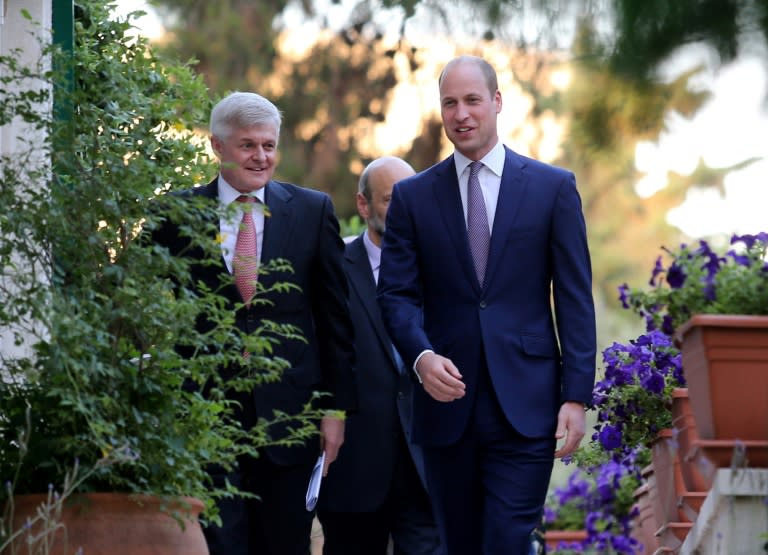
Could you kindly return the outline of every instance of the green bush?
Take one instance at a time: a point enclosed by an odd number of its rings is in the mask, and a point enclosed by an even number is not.
[[[232,465],[238,456],[271,442],[267,423],[245,431],[235,418],[231,390],[248,391],[264,381],[277,379],[286,362],[269,357],[275,334],[292,334],[294,330],[271,327],[270,334],[241,335],[216,291],[201,290],[190,283],[188,262],[143,239],[162,215],[154,207],[163,204],[163,217],[183,213],[194,245],[217,255],[221,247],[204,231],[216,225],[204,208],[162,193],[203,181],[215,170],[192,130],[207,119],[210,105],[203,82],[186,65],[158,58],[144,39],[125,36],[131,22],[110,20],[108,6],[89,0],[76,3],[74,52],[64,53],[47,48],[57,70],[21,67],[18,51],[0,59],[0,75],[9,92],[0,97],[0,123],[21,120],[41,131],[46,140],[26,140],[24,151],[2,159],[3,177],[0,187],[0,268],[0,330],[23,348],[20,355],[3,354],[0,385],[0,479],[11,486],[0,494],[39,492],[64,483],[73,466],[88,470],[78,489],[194,496],[205,501],[212,519],[214,497],[233,494],[230,490],[210,490],[206,470],[209,464]],[[303,441],[315,432],[316,413],[309,407],[300,415],[279,415],[276,420],[289,420],[294,436],[282,442]],[[48,116],[52,89],[68,118]],[[225,383],[216,369],[224,367],[246,368]],[[216,326],[202,334],[194,326],[202,314]]]

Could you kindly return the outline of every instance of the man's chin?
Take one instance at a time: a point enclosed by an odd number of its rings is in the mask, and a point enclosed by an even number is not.
[[[237,188],[242,192],[251,192],[256,191],[262,188],[267,184],[268,180],[258,179],[260,180],[248,180],[241,183],[241,188]]]

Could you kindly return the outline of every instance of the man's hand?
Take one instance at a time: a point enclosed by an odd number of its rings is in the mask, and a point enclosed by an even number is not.
[[[326,452],[325,460],[323,470],[323,477],[327,475],[329,466],[337,458],[339,450],[344,442],[345,421],[341,418],[329,416],[326,416],[321,418],[320,429],[320,448]]]
[[[437,401],[448,402],[461,398],[465,395],[465,385],[458,370],[451,360],[431,352],[426,352],[418,361],[416,368],[426,392]]]
[[[555,436],[558,441],[565,438],[565,442],[554,454],[555,458],[561,458],[574,452],[578,447],[585,433],[586,418],[584,404],[576,402],[566,402],[561,407],[558,416],[557,428]]]

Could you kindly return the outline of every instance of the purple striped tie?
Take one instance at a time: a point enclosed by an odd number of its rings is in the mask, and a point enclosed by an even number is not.
[[[467,205],[467,225],[469,244],[479,284],[483,286],[487,263],[490,240],[490,234],[485,203],[478,177],[480,170],[483,166],[482,162],[477,161],[470,163],[470,174],[468,182]]]

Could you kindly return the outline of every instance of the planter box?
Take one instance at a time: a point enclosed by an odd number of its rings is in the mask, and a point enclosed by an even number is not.
[[[549,531],[545,531],[544,536],[547,553],[557,553],[557,549],[566,549],[573,546],[573,544],[579,544],[588,538],[586,530],[551,530]]]
[[[658,539],[655,534],[659,526],[656,520],[650,498],[650,486],[647,481],[639,487],[633,492],[633,496],[637,510],[637,514],[632,521],[631,537],[638,541],[643,547],[642,553],[647,554],[653,554],[660,547]],[[647,479],[650,473],[645,475]]]
[[[694,316],[677,331],[676,337],[681,349],[683,370],[687,382],[691,405],[699,437],[706,440],[714,439],[768,441],[768,316],[706,315]]]
[[[678,447],[677,455],[683,482],[686,492],[707,492],[712,479],[711,472],[708,479],[703,473],[692,456],[693,443],[700,439],[690,404],[688,388],[675,388],[673,392],[671,411],[673,420],[672,426]]]

